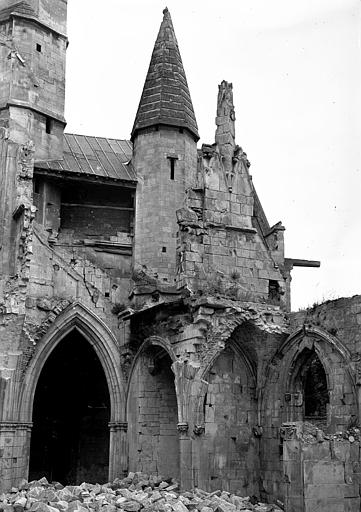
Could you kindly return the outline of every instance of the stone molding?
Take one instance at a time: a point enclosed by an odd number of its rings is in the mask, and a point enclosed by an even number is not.
[[[12,431],[17,430],[27,430],[31,431],[33,424],[32,422],[19,422],[4,421],[0,422],[0,432]]]
[[[126,422],[121,422],[113,421],[108,423],[108,428],[109,426],[110,431],[120,431],[127,432],[128,430],[128,423]]]
[[[107,325],[95,314],[80,302],[76,301],[64,309],[56,318],[39,342],[24,374],[19,395],[19,401],[20,407],[19,414],[22,419],[30,419],[32,415],[32,406],[37,382],[44,364],[51,352],[65,336],[75,328],[81,333],[94,349],[103,367],[109,388],[114,392],[110,394],[112,417],[121,417],[124,406],[125,388],[116,362],[119,356],[118,341]]]

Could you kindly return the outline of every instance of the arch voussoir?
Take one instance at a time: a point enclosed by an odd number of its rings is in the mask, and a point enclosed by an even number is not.
[[[33,355],[24,374],[19,392],[18,411],[18,419],[23,422],[30,422],[32,417],[32,409],[36,386],[43,367],[50,355],[58,344],[75,328],[92,346],[98,357],[105,373],[110,396],[111,410],[111,422],[124,420],[125,400],[125,391],[120,369],[118,344],[115,336],[102,320],[78,301],[67,307],[55,320],[37,344]]]

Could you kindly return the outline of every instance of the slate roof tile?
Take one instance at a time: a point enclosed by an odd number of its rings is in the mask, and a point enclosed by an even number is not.
[[[199,140],[197,124],[188,86],[185,73],[169,11],[166,8],[163,12],[164,16],[155,44],[132,132],[132,141],[140,129],[159,124],[163,124],[186,128]]]

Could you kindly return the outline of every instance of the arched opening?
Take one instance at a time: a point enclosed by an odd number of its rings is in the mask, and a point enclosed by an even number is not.
[[[309,421],[317,424],[324,429],[327,425],[329,394],[326,374],[323,365],[314,349],[305,348],[297,358],[292,372],[294,376],[291,383],[291,393],[286,393],[286,400],[291,410],[291,420],[296,421]]]
[[[108,387],[104,371],[96,353],[91,344],[74,328],[54,349],[45,362],[36,386],[33,408],[33,429],[31,439],[29,476],[30,481],[45,476],[50,481],[58,481],[64,484],[78,484],[84,481],[92,483],[108,481],[109,447],[109,434],[108,423],[110,419],[110,400]]]
[[[166,476],[179,477],[179,435],[177,429],[178,418],[177,401],[174,380],[174,374],[171,367],[172,361],[167,352],[159,346],[150,346],[139,357],[132,374],[128,397],[128,407],[127,411],[129,439],[129,470],[134,471],[139,471]]]
[[[327,421],[327,405],[329,402],[329,398],[327,386],[327,381],[325,372],[321,362],[314,352],[308,361],[305,369],[304,380],[304,414],[306,420],[314,420]]]
[[[199,486],[210,491],[221,489],[242,495],[258,494],[258,444],[252,430],[256,425],[255,381],[245,358],[233,346],[228,346],[217,358],[205,377],[208,386],[203,403],[203,408],[205,432],[201,442],[201,466]]]

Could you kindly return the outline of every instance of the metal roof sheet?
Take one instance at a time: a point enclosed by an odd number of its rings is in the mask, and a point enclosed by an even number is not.
[[[51,171],[73,173],[121,180],[126,181],[136,181],[136,174],[134,168],[129,162],[132,156],[132,144],[129,140],[107,139],[109,138],[72,134],[64,134],[64,148],[63,159],[59,160],[43,161],[36,161],[34,166],[38,169]]]

